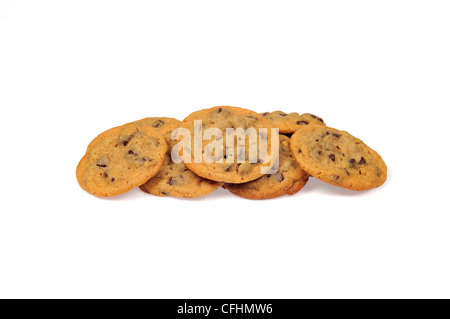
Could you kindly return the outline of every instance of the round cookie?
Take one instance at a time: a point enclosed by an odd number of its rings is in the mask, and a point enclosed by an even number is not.
[[[194,112],[185,119],[182,127],[188,129],[191,135],[191,148],[182,150],[189,155],[190,161],[185,161],[186,166],[196,174],[204,178],[220,182],[231,183],[245,183],[257,179],[263,175],[262,168],[269,166],[270,164],[269,156],[264,158],[260,155],[258,159],[249,160],[250,149],[259,149],[260,138],[267,138],[267,149],[270,153],[271,145],[271,128],[270,123],[257,113],[246,109],[228,106],[220,106],[209,109]],[[205,159],[205,150],[212,140],[202,140],[201,151],[201,163],[195,163],[194,120],[202,120],[202,133],[211,128],[219,129],[222,133],[222,136],[215,136],[215,141],[223,144],[223,158],[216,159],[219,163],[214,162],[208,163]],[[245,131],[249,128],[255,128],[258,141],[253,143],[247,142],[243,149],[246,153],[238,154],[237,143],[234,143],[234,158],[227,158],[226,137],[226,128],[233,129],[241,128]],[[238,156],[245,156],[245,163],[238,163]],[[266,127],[267,133],[259,130]]]
[[[188,169],[184,163],[176,163],[172,161],[171,154],[173,146],[178,142],[171,140],[171,134],[173,130],[181,126],[182,122],[171,118],[149,118],[134,122],[140,124],[158,128],[158,129],[164,136],[169,146],[169,150],[165,157],[164,163],[160,171],[153,177],[140,187],[143,192],[159,196],[170,196],[186,198],[192,198],[204,196],[210,194],[223,185],[222,183],[211,181],[198,176]]]
[[[271,112],[260,113],[263,117],[270,121],[273,127],[279,128],[281,134],[291,134],[296,132],[300,128],[306,125],[325,125],[323,119],[312,114],[307,113],[300,115],[297,113],[292,113],[288,114],[284,112],[280,111],[275,111]]]
[[[285,195],[291,195],[295,194],[301,190],[308,180],[309,176],[305,171],[301,169],[292,154],[289,145],[290,139],[284,135],[280,135],[280,151],[279,168],[277,173],[270,175],[266,175],[254,181],[243,184],[226,184],[224,187],[234,194],[243,198],[259,200],[275,198]]]
[[[385,181],[387,177],[387,168],[381,156],[361,141],[344,131],[317,125],[313,125],[303,127],[292,136],[290,147],[295,158],[302,168],[310,175],[330,184],[340,187],[357,191],[367,190],[382,185]]]
[[[168,146],[163,136],[155,129],[130,123],[123,126],[111,129],[101,134],[93,140],[89,146],[87,152],[78,165],[76,173],[78,182],[84,190],[93,195],[101,197],[107,197],[114,196],[125,193],[141,185],[155,175],[161,169]]]

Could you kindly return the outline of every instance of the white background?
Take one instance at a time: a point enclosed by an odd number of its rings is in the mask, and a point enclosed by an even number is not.
[[[450,297],[449,135],[450,79],[450,3],[446,1],[42,1],[0,0],[0,95],[1,129],[0,297],[83,298],[415,298]],[[91,139],[108,128],[148,116],[169,116],[181,119],[196,110],[220,105],[233,105],[262,111],[310,112],[323,117],[330,126],[347,130],[383,155],[389,169],[389,180],[379,189],[361,193],[338,189],[313,179],[298,195],[266,201],[247,201],[221,190],[206,198],[187,200],[153,197],[136,190],[113,199],[98,199],[82,191],[75,180],[75,168]]]

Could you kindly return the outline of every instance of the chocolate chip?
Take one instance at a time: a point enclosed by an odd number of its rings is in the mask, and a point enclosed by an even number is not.
[[[324,123],[324,120],[323,119],[312,114],[311,113],[311,117],[318,120],[319,121],[323,123]]]
[[[329,133],[331,132],[327,132],[321,136],[323,138],[331,134]],[[318,141],[317,139],[316,141]]]
[[[175,186],[176,185],[176,181],[171,177],[172,178],[169,178],[168,184],[172,186]]]
[[[335,155],[334,154],[330,154],[329,157],[334,163],[335,161]]]
[[[283,117],[287,116],[287,114],[283,112],[280,112],[279,115]]]
[[[113,177],[111,180],[111,182],[115,182],[115,178]]]
[[[146,162],[147,160],[147,158],[143,157],[136,159],[135,161],[141,162],[142,164]]]
[[[233,166],[234,165],[229,165],[225,170],[226,172],[230,172]]]
[[[339,175],[335,175],[334,178],[335,180],[339,180],[340,176]]]
[[[298,153],[302,153],[302,150],[300,149],[299,148]]]
[[[351,159],[349,160],[350,168],[351,168],[355,167],[356,161],[355,159]]]
[[[322,153],[322,151],[318,151],[318,155],[321,155]]]
[[[166,192],[162,192],[163,195],[167,196],[170,195]]]
[[[376,173],[379,178],[381,175],[381,169],[378,167],[376,167]]]
[[[270,114],[269,112],[266,112],[262,114],[262,116],[266,116]]]
[[[220,113],[224,110],[221,108],[220,108],[218,109],[218,113]]]
[[[98,167],[105,168],[107,167],[109,161],[108,161],[107,157],[103,156],[100,158],[99,159],[96,164]]]
[[[162,120],[157,120],[152,126],[156,128],[159,128],[165,124]]]
[[[367,164],[366,163],[366,161],[364,157],[361,157],[361,159],[358,164],[361,165]]]
[[[307,125],[310,123],[307,121],[297,121],[297,125]]]
[[[276,173],[272,175],[271,175],[274,179],[274,180],[278,182],[282,182],[284,179],[284,177],[282,173],[280,172],[278,172]]]
[[[340,135],[336,133],[332,133],[332,137],[333,136],[337,138],[338,138],[342,135]]]
[[[348,169],[344,169],[347,175],[350,176],[350,173],[346,170]]]
[[[123,146],[127,146],[129,142],[130,142],[133,137],[133,135],[120,135],[118,139],[119,139],[119,143],[123,145]]]
[[[130,150],[129,149],[128,154],[131,155],[137,156],[138,154],[133,151],[134,150]]]
[[[103,175],[105,178],[108,178],[108,173],[106,172],[104,172]]]

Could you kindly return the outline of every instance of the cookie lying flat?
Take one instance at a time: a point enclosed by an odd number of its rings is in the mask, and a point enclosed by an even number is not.
[[[303,170],[299,166],[292,154],[289,145],[290,142],[288,137],[280,135],[280,156],[279,169],[277,173],[270,175],[266,175],[254,181],[243,184],[227,184],[223,186],[235,195],[249,199],[255,199],[259,200],[264,199],[269,199],[286,195],[292,195],[300,191],[307,182],[309,175]]]
[[[279,128],[281,134],[291,134],[296,132],[300,128],[306,125],[314,124],[319,125],[325,125],[324,121],[321,118],[309,113],[307,113],[300,115],[297,113],[292,113],[288,114],[284,112],[280,111],[276,111],[270,112],[261,113],[262,116],[268,120],[269,120],[273,127]]]
[[[141,185],[155,175],[161,169],[168,146],[163,136],[156,129],[140,126],[133,123],[111,129],[101,134],[93,140],[89,146],[86,154],[79,163],[76,173],[78,182],[84,190],[93,195],[101,197],[107,197],[114,196],[125,193]]]
[[[341,187],[357,191],[367,190],[382,185],[385,181],[387,177],[387,168],[381,156],[361,141],[346,132],[322,126],[313,125],[303,127],[292,136],[290,147],[295,158],[302,168],[310,175],[330,184]]]
[[[241,128],[245,130],[252,127],[259,133],[259,128],[268,128],[268,138],[267,148],[270,152],[271,147],[270,124],[262,116],[255,112],[241,108],[226,106],[221,106],[192,113],[183,122],[183,127],[190,131],[192,140],[191,145],[194,145],[194,120],[201,120],[203,125],[203,132],[210,128],[218,128],[222,133],[221,143],[225,140],[227,128]],[[194,163],[194,146],[189,150],[185,150],[190,156],[191,163],[185,162],[186,166],[196,174],[204,178],[220,182],[233,183],[245,183],[257,179],[263,175],[261,171],[261,166],[267,166],[269,162],[267,158],[263,159],[256,163],[252,163],[249,159],[249,153],[250,145],[246,142],[245,151],[245,163],[238,163],[237,158],[237,147],[235,142],[234,156],[233,160],[228,159],[228,164],[226,156],[227,152],[226,145],[224,141],[223,146],[223,160],[219,159],[221,163],[207,163],[203,158],[202,163]],[[205,148],[212,140],[202,142],[202,151],[205,152]]]
[[[170,196],[186,198],[192,198],[204,196],[209,194],[221,187],[223,183],[211,181],[198,176],[188,169],[184,163],[173,163],[171,156],[172,147],[178,142],[171,140],[171,134],[173,130],[181,126],[182,122],[171,118],[148,118],[135,122],[153,127],[158,127],[158,129],[164,136],[169,146],[169,150],[165,157],[164,163],[161,169],[157,174],[144,184],[140,188],[143,192],[159,196]]]

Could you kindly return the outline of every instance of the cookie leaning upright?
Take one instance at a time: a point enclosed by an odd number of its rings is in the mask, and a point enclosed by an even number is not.
[[[257,180],[242,184],[226,184],[224,187],[234,194],[243,198],[259,200],[275,198],[285,195],[293,195],[300,191],[307,183],[309,176],[305,171],[301,169],[292,154],[289,145],[291,140],[286,136],[280,134],[280,154],[278,171],[274,174],[262,176]]]
[[[271,127],[270,123],[257,113],[243,108],[227,106],[220,106],[195,112],[188,116],[183,122],[182,127],[190,131],[191,137],[191,148],[183,151],[190,155],[190,161],[185,163],[188,168],[198,175],[207,179],[227,183],[245,183],[257,179],[263,175],[262,168],[267,167],[270,161],[269,156],[263,159],[259,153],[259,161],[250,160],[250,150],[254,148],[259,149],[260,143],[263,138],[267,141],[267,149],[270,153],[271,147]],[[223,158],[217,158],[214,162],[209,163],[204,160],[204,155],[208,146],[213,140],[202,140],[200,154],[201,162],[196,162],[194,136],[195,121],[202,121],[201,131],[204,132],[209,129],[217,129],[222,132],[222,136],[214,136],[215,140],[223,144]],[[244,150],[245,160],[242,164],[238,162],[238,155],[237,143],[234,143],[234,156],[227,157],[227,149],[225,140],[227,129],[242,129],[245,131],[254,127],[256,134],[256,142],[247,141]],[[267,129],[266,133],[259,129]]]
[[[114,196],[125,193],[141,185],[156,174],[162,167],[168,147],[164,138],[156,129],[131,123],[111,129],[99,135],[89,144],[87,152],[78,165],[76,173],[78,182],[84,190],[93,195],[101,197],[107,197]]]
[[[302,168],[310,175],[323,181],[333,185],[357,191],[369,190],[369,189],[380,186],[384,183],[387,177],[387,167],[380,155],[373,150],[360,140],[354,137],[347,132],[323,126],[312,125],[303,127],[292,136],[290,147],[295,158]]]
[[[134,122],[139,124],[157,128],[161,134],[165,136],[166,141],[169,146],[169,150],[165,157],[164,163],[160,171],[153,177],[144,184],[140,186],[141,190],[146,193],[158,196],[169,196],[185,198],[194,198],[204,196],[209,194],[221,187],[223,183],[211,181],[198,176],[188,169],[184,163],[176,163],[172,161],[171,153],[173,148],[177,141],[171,140],[172,131],[180,127],[182,122],[176,119],[170,118],[147,118]]]
[[[323,119],[319,117],[309,113],[307,113],[300,115],[297,113],[290,113],[288,114],[282,111],[275,111],[273,112],[269,112],[261,113],[261,115],[269,121],[274,127],[279,128],[279,132],[283,134],[292,134],[302,127],[306,125],[321,125],[325,126]]]

